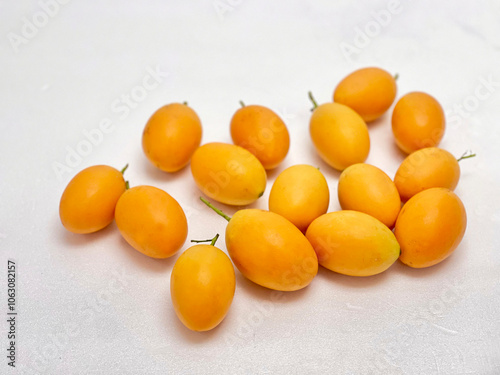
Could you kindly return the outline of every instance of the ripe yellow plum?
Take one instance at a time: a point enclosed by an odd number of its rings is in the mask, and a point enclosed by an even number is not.
[[[263,195],[266,186],[267,176],[264,168],[257,158],[247,150],[241,147],[234,145],[214,142],[203,145],[196,150],[192,158],[191,165],[191,170],[195,182],[201,191],[209,197],[219,202],[231,205],[246,205],[253,202]]]
[[[288,130],[285,124],[277,114],[268,108],[260,105],[244,106],[236,111],[231,120],[230,129],[232,139],[235,144],[246,149],[256,156],[266,170],[275,168],[281,163],[288,153],[290,141]]]
[[[175,172],[181,169],[188,164],[193,153],[200,144],[202,136],[202,129],[201,122],[195,111],[186,105],[178,103],[172,103],[158,109],[149,119],[144,129],[142,137],[142,145],[144,153],[151,163],[160,169],[166,172]]]
[[[69,183],[65,189],[60,200],[59,211],[60,218],[62,223],[67,230],[74,233],[90,233],[95,232],[107,226],[113,221],[116,203],[120,197],[126,190],[126,183],[121,172],[112,167],[104,165],[97,165],[85,169],[78,173]]]
[[[353,276],[369,276],[381,273],[387,269],[398,259],[400,252],[400,247],[392,231],[380,221],[369,215],[356,211],[345,210],[325,214],[313,221],[306,232],[306,236],[316,251],[319,262],[323,267],[338,273]]]
[[[303,233],[312,221],[322,214],[326,213],[329,205],[329,190],[327,182],[325,178],[318,168],[308,165],[295,165],[284,170],[276,179],[271,189],[269,199],[269,210],[281,215],[298,227]]]
[[[334,168],[341,171],[351,165],[364,162],[368,156],[370,148],[370,140],[366,124],[362,118],[352,109],[342,104],[336,103],[327,103],[319,106],[314,110],[310,120],[310,134],[314,145],[321,158],[328,164]]]
[[[392,116],[392,129],[396,143],[400,149],[408,154],[420,149],[428,147],[434,147],[439,144],[444,134],[445,128],[445,115],[441,106],[437,100],[430,95],[422,92],[411,92],[400,98],[395,107]]]
[[[460,168],[457,159],[450,153],[446,150],[434,147],[419,150],[412,153],[402,162],[395,175],[394,181],[402,199],[406,201],[416,194],[424,190],[435,187],[442,187],[454,190],[458,183],[460,176]]]
[[[355,111],[367,122],[374,121],[385,113],[390,107],[394,101],[397,91],[397,87],[395,78],[385,70],[375,67],[370,67],[357,70],[345,77],[337,86],[334,92],[333,101],[342,104],[346,105]]]
[[[195,245],[186,250],[177,260],[171,273],[170,284],[171,297],[176,314],[185,326],[194,331],[208,331],[220,324],[226,315],[231,305],[235,291],[235,272],[230,259],[223,251],[212,245]]]
[[[400,211],[401,206],[401,202],[398,191],[394,183],[387,174],[375,166],[363,163],[359,163],[351,166],[344,170],[339,178],[338,189],[338,196],[341,207],[345,210],[353,210],[363,212],[372,216],[379,220],[390,228],[392,228]]]
[[[141,253],[153,258],[167,258],[175,254],[183,245],[187,236],[187,221],[183,209],[176,200],[164,191],[155,187],[143,185],[131,188],[124,193],[117,202],[115,213],[116,223],[121,234],[130,245]]]
[[[411,267],[418,268],[428,267],[439,263],[451,255],[460,243],[465,233],[467,221],[466,212],[463,204],[458,196],[450,190],[445,188],[430,188],[414,195],[403,207],[395,225],[395,234],[401,246],[401,253],[400,260],[405,264]]]

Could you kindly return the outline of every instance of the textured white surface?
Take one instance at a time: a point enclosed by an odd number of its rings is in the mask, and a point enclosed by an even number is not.
[[[210,0],[199,2],[149,1],[124,3],[116,0],[98,3],[71,1],[54,11],[37,33],[15,48],[10,41],[34,15],[43,23],[40,4],[34,1],[1,2],[0,9],[0,161],[0,256],[1,374],[163,374],[167,373],[212,374],[500,374],[500,242],[497,237],[500,224],[499,184],[500,58],[499,1],[372,1],[320,1]],[[149,259],[132,249],[121,238],[114,224],[99,233],[84,236],[67,233],[58,221],[58,202],[65,185],[76,172],[93,164],[130,165],[127,176],[132,185],[151,184],[170,192],[185,208],[189,222],[189,238],[208,238],[224,232],[225,222],[197,203],[198,192],[187,169],[170,176],[154,169],[141,153],[140,138],[144,123],[157,108],[169,102],[187,100],[200,116],[204,127],[203,141],[230,141],[228,123],[240,100],[268,106],[282,115],[291,133],[291,152],[276,172],[270,173],[268,189],[254,207],[266,208],[270,186],[280,170],[297,163],[318,165],[328,178],[331,193],[330,211],[339,209],[336,193],[338,175],[315,155],[308,133],[309,107],[307,91],[312,90],[319,102],[329,101],[337,81],[358,67],[377,65],[400,75],[398,96],[417,89],[433,94],[448,112],[448,128],[441,146],[458,156],[469,148],[479,156],[463,162],[458,192],[468,210],[468,226],[465,238],[453,256],[438,266],[416,271],[398,263],[380,276],[358,279],[337,275],[323,269],[311,285],[301,292],[278,294],[249,283],[237,271],[237,291],[227,319],[214,331],[200,335],[186,330],[174,315],[169,296],[169,275],[177,256],[165,261]],[[6,366],[6,259],[15,258],[18,268],[18,369]],[[393,144],[389,115],[370,125],[372,148],[368,161],[393,176],[403,157]],[[97,128],[106,119],[112,120],[112,130],[60,179],[54,171],[54,162],[64,163],[69,148],[75,150],[85,138],[83,132]],[[134,90],[156,68],[168,75],[127,113],[115,101]],[[348,60],[339,47],[344,43],[354,44],[358,29],[369,28],[374,36]],[[377,29],[374,12],[395,7],[397,13]],[[466,112],[458,113],[455,105],[465,105]],[[494,80],[489,92],[483,80]],[[223,238],[217,244],[225,250]]]

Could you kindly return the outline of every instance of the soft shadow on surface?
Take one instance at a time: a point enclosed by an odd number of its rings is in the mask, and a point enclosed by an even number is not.
[[[277,291],[266,288],[254,283],[246,278],[235,268],[236,278],[236,285],[237,293],[241,292],[248,295],[252,298],[259,301],[270,301],[274,303],[291,303],[295,301],[304,298],[304,296],[309,290],[309,286],[296,291]]]
[[[414,278],[422,278],[429,277],[435,274],[445,274],[447,268],[452,268],[451,265],[450,257],[437,264],[426,268],[413,268],[402,263],[401,261],[397,260],[395,264],[391,267],[396,272],[403,275]]]
[[[339,171],[327,164],[319,155],[311,141],[309,148],[309,154],[313,157],[314,161],[307,163],[315,167],[319,167],[320,172],[324,175],[327,180],[333,179],[337,182],[341,174],[341,171]]]
[[[188,171],[190,167],[189,164],[184,167],[180,170],[176,172],[166,172],[161,170],[155,166],[148,160],[144,154],[141,148],[141,155],[136,155],[135,160],[137,160],[137,168],[146,172],[146,174],[156,182],[160,182],[159,183],[172,181],[176,179],[183,178],[182,176]],[[132,187],[137,185],[131,185]]]
[[[387,270],[379,274],[371,276],[362,277],[350,276],[337,273],[320,266],[318,270],[318,277],[327,279],[330,282],[342,285],[346,287],[355,288],[368,288],[376,286],[376,285],[387,281],[390,276],[392,266]]]
[[[55,231],[62,241],[67,244],[73,248],[80,248],[89,245],[90,243],[97,242],[108,236],[112,235],[113,232],[118,230],[114,221],[106,227],[96,232],[87,234],[78,234],[70,232],[64,228],[62,224],[59,219],[54,224],[55,227],[57,227]]]
[[[161,273],[170,271],[181,252],[181,250],[172,256],[168,258],[164,259],[157,259],[149,257],[136,250],[130,245],[126,241],[120,234],[120,238],[116,243],[123,248],[123,254],[131,259],[133,263],[149,271]]]
[[[369,130],[371,130],[380,127],[387,126],[391,129],[391,115],[392,111],[390,108],[387,112],[377,119],[373,121],[369,122],[366,123]]]

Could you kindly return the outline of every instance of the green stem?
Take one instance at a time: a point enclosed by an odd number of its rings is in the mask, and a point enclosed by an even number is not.
[[[317,102],[316,101],[313,96],[312,92],[310,90],[308,93],[308,96],[311,101],[313,105],[313,108],[311,108],[311,111],[314,111],[318,106]]]
[[[183,101],[183,103],[182,104],[186,106],[188,106],[188,102],[187,101]]]
[[[122,176],[124,174],[127,169],[129,165],[128,163],[127,163],[120,172],[121,172]]]
[[[230,219],[232,218],[225,214],[221,211],[221,210],[215,207],[203,197],[200,197],[200,200],[210,208],[216,212],[217,214],[221,216],[228,221],[232,220]]]
[[[127,179],[125,182],[125,186],[126,190],[130,189],[129,181]]]
[[[397,81],[399,77],[399,73],[396,73],[394,77],[394,80]]]
[[[467,151],[458,159],[457,160],[459,163],[461,160],[471,158],[476,156],[476,154],[471,151]],[[470,153],[468,156],[467,154],[470,152]]]
[[[214,246],[216,242],[219,237],[219,236],[218,232],[215,237],[211,239],[203,240],[191,240],[191,242],[195,243],[199,243],[210,242],[210,245],[213,246]]]
[[[245,108],[245,103],[241,100],[240,99],[239,103],[243,109],[244,106]]]

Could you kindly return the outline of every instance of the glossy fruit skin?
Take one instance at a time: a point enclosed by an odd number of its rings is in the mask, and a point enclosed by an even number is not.
[[[121,172],[112,167],[104,165],[97,165],[85,169],[78,173],[69,183],[65,189],[60,200],[59,211],[60,218],[62,223],[67,230],[74,233],[92,233],[104,228],[113,221],[115,208],[117,201],[126,190],[125,181]]]
[[[328,164],[334,168],[341,171],[353,164],[364,162],[368,156],[370,148],[370,140],[366,124],[362,118],[352,109],[342,104],[336,103],[327,103],[319,106],[314,110],[310,120],[310,134],[314,145],[321,158]]]
[[[362,163],[351,166],[344,170],[339,178],[338,189],[338,196],[341,207],[345,210],[351,210],[363,212],[374,217],[390,228],[394,226],[396,220],[401,208],[401,202],[398,191],[394,183],[387,174],[378,168],[372,165]]]
[[[400,260],[408,266],[416,268],[425,268],[439,263],[452,254],[463,238],[466,229],[467,221],[466,212],[463,204],[457,195],[447,188],[432,188],[422,191],[414,196],[403,206],[395,226],[395,234],[401,246],[401,253]]]
[[[297,227],[281,216],[272,212],[255,209],[244,209],[236,212],[231,219],[226,229],[226,244],[228,252],[235,265],[245,277],[257,284],[270,289],[282,291],[292,291],[301,289],[307,286],[317,274],[318,264],[316,255],[311,245]]]
[[[333,95],[333,101],[348,106],[357,112],[363,119],[366,122],[374,121],[385,113],[390,107],[394,101],[397,91],[397,86],[394,77],[386,71],[382,69],[374,67],[369,67],[357,70],[345,77],[337,86]]]
[[[409,155],[401,164],[396,173],[394,181],[399,192],[402,200],[406,201],[418,193],[424,190],[435,187],[442,187],[454,190],[458,183],[460,176],[460,170],[459,163],[455,157],[446,150],[434,147],[430,147],[416,151]]]
[[[310,223],[316,218],[327,212],[329,204],[329,190],[327,182],[322,173],[315,167],[308,165],[295,165],[284,170],[276,179],[270,192],[269,201],[269,210],[278,214],[284,217],[294,224],[300,231],[305,232]]]
[[[445,128],[445,114],[439,102],[433,97],[428,94],[421,92],[411,92],[400,98],[395,107],[392,116],[392,129],[396,143],[400,149],[408,154],[420,149],[428,147],[434,147],[439,144],[444,134]]]
[[[192,174],[196,184],[203,193],[209,197],[219,202],[230,205],[246,205],[251,203],[258,199],[264,193],[267,180],[267,176],[264,168],[257,158],[244,148],[234,145],[214,142],[203,145],[196,150],[192,158],[191,165]]]
[[[160,169],[166,172],[175,172],[181,169],[188,164],[193,153],[200,144],[202,136],[202,127],[201,122],[195,111],[186,105],[178,103],[173,103],[159,108],[149,119],[144,129],[142,137],[142,145],[144,153],[151,163]]]
[[[196,245],[186,250],[177,260],[172,270],[170,282],[171,299],[177,316],[186,327],[194,331],[207,331],[216,327],[225,317],[231,305],[235,291],[235,272],[230,259],[222,250],[210,245]]]
[[[124,238],[133,248],[150,257],[163,259],[172,256],[183,246],[187,236],[187,221],[183,210],[177,201],[166,192],[155,187],[143,185],[134,187],[126,191],[120,198],[116,206],[115,215],[116,223],[120,232]]]
[[[318,256],[319,263],[324,267],[338,273],[353,276],[369,276],[381,273],[387,269],[398,259],[400,252],[400,247],[392,231],[385,225],[371,216],[361,212],[345,210],[324,214],[311,223],[306,233],[307,238],[313,246]]]
[[[256,105],[250,105],[239,109],[233,116],[230,125],[230,130],[232,139],[235,144],[246,149],[256,156],[266,170],[275,168],[281,163],[288,153],[290,142],[289,132],[285,124],[279,116],[267,107]]]

